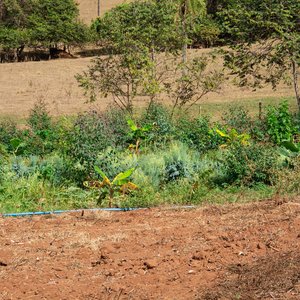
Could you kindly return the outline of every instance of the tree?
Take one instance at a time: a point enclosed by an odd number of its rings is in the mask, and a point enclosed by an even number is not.
[[[144,48],[148,48],[151,53],[159,51],[171,51],[177,49],[181,46],[180,37],[175,23],[176,7],[167,1],[161,1],[146,0],[142,1],[134,1],[129,3],[125,3],[118,6],[109,11],[101,18],[96,19],[92,24],[92,28],[96,33],[98,41],[106,45],[112,46],[116,52],[121,52],[125,49],[139,47]]]
[[[120,55],[111,55],[107,57],[99,57],[94,60],[92,66],[90,66],[88,72],[85,72],[76,76],[80,86],[84,88],[86,94],[91,102],[96,100],[99,93],[102,97],[112,96],[114,104],[115,104],[121,109],[126,111],[132,115],[133,109],[133,103],[137,96],[145,95],[144,94],[145,87],[147,86],[149,74],[151,74],[151,67],[152,65],[148,53],[139,51],[135,52],[128,51]]]
[[[79,13],[78,7],[73,0],[34,0],[33,11],[28,17],[29,26],[32,31],[32,41],[36,43],[41,44],[50,48],[52,47],[56,48],[59,43],[67,44],[68,45],[85,43],[88,39],[88,33],[87,28],[85,25],[78,21]]]
[[[187,62],[187,57],[188,35],[188,27],[193,24],[193,19],[195,16],[204,15],[206,14],[206,1],[204,0],[171,0],[171,2],[175,3],[177,6],[178,10],[178,14],[180,21],[182,34],[182,38],[184,42],[182,48],[182,62],[185,63]]]
[[[25,46],[43,46],[48,48],[55,47],[58,43],[62,43],[66,45],[79,44],[86,42],[89,38],[89,28],[78,21],[79,12],[74,0],[67,0],[63,1],[57,0],[2,0],[0,3],[0,47],[7,52],[12,51],[19,59]]]
[[[191,107],[203,99],[203,97],[210,93],[219,91],[224,80],[224,76],[223,72],[208,69],[209,65],[213,65],[214,61],[214,55],[203,55],[194,59],[184,64],[180,64],[177,70],[179,74],[175,74],[170,77],[168,81],[164,83],[166,87],[167,96],[173,101],[172,116],[176,108],[177,109],[188,111]],[[183,68],[185,72],[181,72]]]
[[[30,32],[28,29],[27,15],[32,11],[32,0],[25,0],[21,1],[17,0],[4,0],[0,2],[0,46],[9,56],[9,51],[13,57],[8,60],[13,60],[20,57],[25,46],[29,42],[30,38]],[[16,48],[16,53],[11,50]]]
[[[106,97],[110,95],[116,105],[130,113],[134,110],[134,100],[138,97],[148,101],[149,106],[161,96],[170,98],[175,108],[188,108],[202,99],[205,94],[219,90],[223,77],[220,72],[208,72],[207,67],[208,57],[200,58],[188,63],[186,55],[187,46],[183,47],[185,51],[183,64],[179,62],[178,51],[183,44],[187,44],[187,36],[183,39],[182,32],[178,31],[178,20],[176,16],[179,10],[184,24],[192,21],[193,13],[199,12],[200,7],[205,8],[203,0],[177,1],[175,6],[173,0],[163,1],[137,1],[127,4],[122,4],[95,21],[92,26],[97,33],[100,41],[108,44],[113,47],[115,55],[97,58],[87,72],[76,76],[79,83],[85,90],[91,101],[95,101],[98,94]],[[184,33],[188,34],[186,25]],[[159,51],[159,55],[154,55]]]
[[[250,86],[254,88],[261,87],[267,84],[271,84],[274,89],[280,81],[292,82],[299,110],[300,110],[299,72],[300,56],[300,1],[288,0],[239,0],[232,6],[223,11],[220,15],[223,25],[223,31],[231,37],[232,42],[231,46],[232,50],[225,53],[225,63],[238,77],[240,86]]]

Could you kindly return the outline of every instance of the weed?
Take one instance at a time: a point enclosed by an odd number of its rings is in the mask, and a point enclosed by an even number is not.
[[[100,193],[98,200],[98,204],[101,204],[104,199],[108,196],[109,198],[109,207],[113,207],[112,206],[114,200],[114,196],[117,192],[123,194],[123,196],[128,192],[138,189],[138,186],[133,183],[129,181],[129,177],[131,176],[134,171],[134,168],[128,170],[124,172],[118,173],[113,180],[110,180],[104,172],[97,166],[95,166],[95,170],[102,179],[102,181],[95,181],[85,182],[85,186],[99,189]]]
[[[279,107],[269,106],[266,117],[267,129],[271,141],[279,145],[283,140],[292,140],[293,135],[297,132],[296,128],[293,122],[293,118],[289,111],[288,101],[284,101],[279,104]]]
[[[239,134],[240,133],[245,132],[249,133],[249,129],[251,128],[251,119],[249,115],[249,113],[243,106],[239,105],[230,105],[227,111],[223,114],[222,119],[226,126],[230,128],[233,128],[238,129]]]

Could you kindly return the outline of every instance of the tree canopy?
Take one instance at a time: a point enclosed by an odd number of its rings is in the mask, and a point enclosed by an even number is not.
[[[181,43],[175,22],[176,7],[167,1],[133,1],[135,2],[121,4],[105,14],[102,18],[99,18],[92,24],[92,28],[97,32],[97,39],[107,43],[113,44],[114,47],[123,49],[129,46],[129,44],[135,47],[145,47],[159,51],[165,49],[171,50],[178,47]]]
[[[300,93],[298,85],[298,78],[300,59],[300,1],[288,0],[266,0],[262,1],[256,0],[239,0],[220,13],[220,17],[223,25],[223,33],[229,37],[226,42],[231,45],[233,51],[226,52],[225,61],[226,63],[240,79],[240,85],[249,85],[255,88],[260,87],[265,84],[270,84],[275,88],[280,81],[284,80],[287,82],[291,79],[295,92],[299,109],[300,109]]]
[[[0,5],[0,48],[5,49],[23,48],[25,46],[41,46],[50,47],[54,44],[63,43],[68,45],[82,43],[86,42],[88,37],[88,28],[79,21],[79,11],[77,6],[73,0],[3,0]]]

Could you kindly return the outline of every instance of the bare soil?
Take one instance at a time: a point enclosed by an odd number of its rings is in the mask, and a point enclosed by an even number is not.
[[[27,218],[0,218],[0,299],[300,299],[300,198],[291,201],[273,200],[248,204],[236,204],[221,206],[207,206],[194,209],[158,208],[119,213],[101,212],[85,212],[83,216],[79,213]]]

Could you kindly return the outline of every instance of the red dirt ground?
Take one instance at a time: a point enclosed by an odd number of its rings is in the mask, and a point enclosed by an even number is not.
[[[0,299],[300,299],[300,198],[289,201],[278,201],[272,200],[248,204],[236,204],[221,206],[207,206],[194,209],[185,209],[159,208],[120,213],[94,212],[76,213],[43,217],[21,218],[0,218]]]

